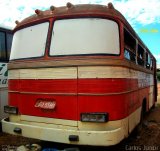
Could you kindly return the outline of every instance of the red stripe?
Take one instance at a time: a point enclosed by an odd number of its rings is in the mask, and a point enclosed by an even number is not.
[[[138,83],[136,79],[124,79],[126,78],[122,79],[118,78],[115,79],[111,78],[112,79],[108,78],[110,79],[79,79],[78,82],[78,92],[81,93],[119,93],[132,90],[138,88]]]
[[[33,80],[27,79],[29,80],[9,80],[9,90],[11,91],[30,92],[36,92],[55,93],[100,93],[118,93],[133,90],[138,88],[138,80],[134,79],[78,79],[78,91],[77,88],[77,80],[49,80],[51,79],[45,80]]]
[[[114,95],[94,96],[87,95],[85,96],[81,96],[77,94],[77,93],[112,93],[123,92],[134,89],[138,88],[138,81],[134,79],[128,80],[130,79],[81,79],[77,80],[9,80],[9,91],[20,91],[18,92],[9,92],[9,101],[10,105],[17,106],[19,109],[20,114],[35,116],[54,118],[66,119],[71,120],[80,120],[80,113],[87,112],[105,112],[109,113],[109,120],[115,120],[122,119],[126,117],[140,106],[142,101],[145,96],[148,101],[148,96],[149,88],[135,91],[136,92],[121,94]],[[38,98],[45,98],[52,99],[56,100],[56,109],[53,111],[48,111],[37,108],[34,107]],[[18,93],[21,92],[39,92],[62,93],[74,93],[78,95],[69,96],[48,94],[49,95],[41,94],[30,94]]]
[[[12,91],[29,92],[37,92],[54,93],[77,93],[77,80],[32,80],[29,79],[25,80],[9,80],[9,90]]]

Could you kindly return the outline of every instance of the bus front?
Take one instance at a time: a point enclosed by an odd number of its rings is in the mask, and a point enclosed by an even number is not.
[[[120,30],[120,21],[113,16],[114,9],[98,5],[75,5],[77,6],[67,5],[69,6],[49,10],[42,12],[36,9],[36,14],[18,24],[15,29],[9,66],[9,105],[4,108],[6,112],[10,114],[9,118],[2,120],[3,131],[8,133],[21,135],[27,137],[56,142],[81,145],[94,145],[105,146],[117,144],[128,135],[128,111],[127,96],[125,94],[130,88],[126,79],[129,78],[128,69],[121,66],[120,62],[122,60],[120,48],[121,39]]]

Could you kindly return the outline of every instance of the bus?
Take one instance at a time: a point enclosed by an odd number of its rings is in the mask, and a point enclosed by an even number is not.
[[[10,52],[11,48],[12,40],[13,35],[11,30],[9,29],[0,27],[0,119],[1,119],[8,116],[8,115],[4,113],[4,106],[8,104],[8,77],[7,64],[9,60]]]
[[[131,26],[119,11],[118,12],[110,2],[107,6],[94,4],[80,4],[74,5],[68,2],[66,6],[60,7],[51,6],[49,10],[43,11],[36,8],[35,14],[21,21],[16,21],[10,58],[9,65],[9,104],[5,106],[4,110],[10,117],[2,120],[2,127],[4,132],[47,141],[58,142],[66,144],[101,146],[108,146],[117,144],[127,137],[140,122],[144,114],[148,111],[155,105],[157,97],[156,70],[156,61],[153,55],[135,32]]]

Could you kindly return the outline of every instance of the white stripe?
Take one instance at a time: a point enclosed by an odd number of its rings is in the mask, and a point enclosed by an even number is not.
[[[78,67],[78,78],[130,78],[130,74],[129,69],[126,68],[109,66],[110,67],[106,66],[95,66],[91,67]]]
[[[86,78],[118,78],[137,79],[139,80],[139,84],[143,83],[147,83],[147,85],[153,85],[153,75],[151,74],[146,73],[123,67],[103,66],[88,66],[84,67],[78,67],[78,71],[77,70],[77,67],[73,67],[51,68],[29,69],[21,69],[9,70],[9,79],[77,79],[77,77],[81,79]],[[78,72],[78,76],[77,73]]]
[[[33,69],[23,69],[9,70],[9,79],[77,79],[77,68],[75,67],[69,67],[67,68],[49,68]]]

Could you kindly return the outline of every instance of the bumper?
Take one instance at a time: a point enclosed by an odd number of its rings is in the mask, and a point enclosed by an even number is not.
[[[59,128],[61,129],[55,128],[49,128],[45,126],[33,125],[29,125],[21,123],[10,122],[6,119],[3,119],[2,122],[2,128],[3,132],[9,133],[12,134],[17,134],[17,133],[14,132],[15,128],[17,128],[21,129],[21,134],[18,134],[22,136],[32,138],[48,141],[58,142],[62,143],[71,144],[82,145],[101,146],[108,146],[118,144],[125,136],[124,137],[124,132],[122,128],[118,128],[113,130],[105,131],[90,131],[74,130]],[[75,141],[71,141],[69,138],[72,136],[77,136],[78,138],[79,139]]]

